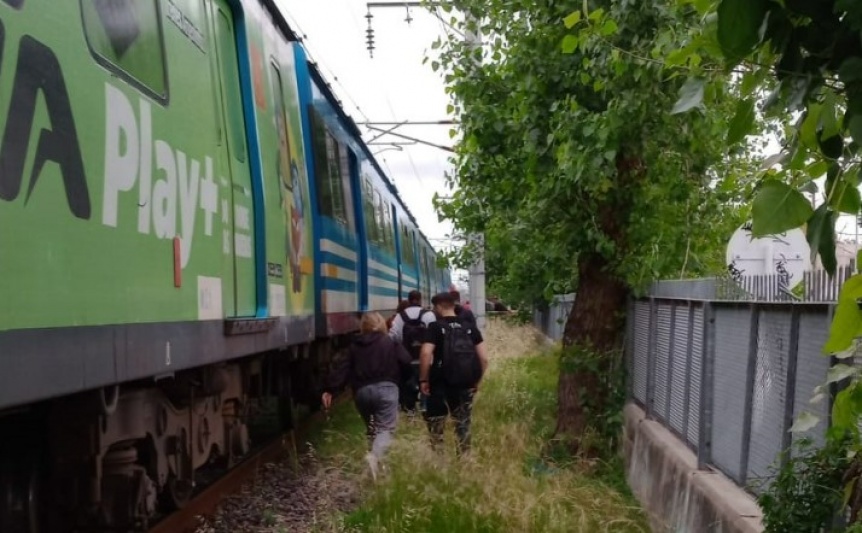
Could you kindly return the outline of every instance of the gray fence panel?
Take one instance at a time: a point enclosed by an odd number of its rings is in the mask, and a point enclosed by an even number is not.
[[[749,346],[750,312],[748,308],[730,307],[715,307],[715,347],[713,408],[712,455],[715,465],[737,482],[741,480],[742,421],[745,415],[745,396]]]
[[[656,414],[664,421],[668,421],[668,414],[666,409],[669,390],[669,385],[667,381],[670,353],[671,321],[671,305],[663,302],[657,304],[657,319],[655,363],[655,403],[653,407]]]
[[[649,340],[650,308],[649,302],[645,301],[638,301],[634,304],[635,310],[635,319],[633,348],[634,358],[634,371],[632,381],[633,385],[634,397],[645,406],[647,399],[647,388]]]
[[[668,424],[681,436],[685,430],[685,414],[687,381],[686,376],[689,354],[689,305],[681,304],[676,307],[674,318],[674,340],[671,360],[670,407],[668,415]]]
[[[685,420],[685,428],[684,432],[687,436],[688,444],[695,448],[699,440],[700,428],[701,385],[703,346],[704,339],[703,322],[703,304],[695,304],[691,349],[689,355],[691,359],[688,383],[688,400],[686,404],[688,415]]]
[[[784,424],[787,378],[788,371],[792,312],[788,310],[776,310],[771,309],[761,311],[759,323],[757,356],[752,400],[751,437],[748,476],[756,489],[761,485],[758,480],[765,481],[781,452],[784,438]]]
[[[825,444],[825,432],[827,428],[830,412],[828,396],[828,390],[825,398],[818,403],[814,404],[810,403],[815,387],[825,383],[827,373],[830,366],[830,358],[822,353],[822,348],[827,339],[830,325],[830,320],[827,313],[810,311],[801,313],[800,322],[799,351],[797,362],[797,367],[794,410],[794,421],[804,410],[819,417],[820,421],[815,427],[805,433],[793,433],[794,441],[803,438],[810,438],[817,447]]]

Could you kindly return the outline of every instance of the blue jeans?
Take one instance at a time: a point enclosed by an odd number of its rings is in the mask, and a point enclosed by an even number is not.
[[[371,451],[378,459],[382,458],[392,441],[394,431],[396,426],[399,400],[399,388],[396,384],[389,382],[380,382],[363,386],[353,393],[355,404],[366,426],[366,433],[368,437]]]

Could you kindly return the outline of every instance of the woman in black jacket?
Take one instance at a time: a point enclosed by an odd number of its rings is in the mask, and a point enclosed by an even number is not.
[[[399,388],[404,376],[410,371],[411,357],[403,346],[389,338],[385,321],[379,313],[371,312],[363,315],[360,325],[360,333],[350,347],[347,355],[329,377],[322,398],[325,409],[331,405],[332,395],[349,384],[353,391],[355,404],[365,424],[370,443],[371,450],[365,457],[373,476],[376,480],[378,464],[391,443],[397,420],[399,400]]]

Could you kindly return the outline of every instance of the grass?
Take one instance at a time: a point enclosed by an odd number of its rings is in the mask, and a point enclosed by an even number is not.
[[[557,357],[541,348],[532,329],[500,322],[490,323],[486,336],[492,361],[488,376],[476,398],[473,417],[473,450],[469,458],[455,456],[452,426],[447,427],[447,450],[441,454],[433,452],[428,445],[424,422],[401,417],[395,443],[387,456],[388,474],[379,483],[372,483],[364,471],[365,441],[361,421],[349,401],[334,409],[330,420],[313,441],[319,457],[332,467],[346,469],[361,484],[363,498],[359,508],[349,514],[336,517],[324,529],[377,532],[599,532],[649,532],[648,521],[626,489],[620,464],[586,463],[552,450],[548,443],[554,430],[557,376]]]

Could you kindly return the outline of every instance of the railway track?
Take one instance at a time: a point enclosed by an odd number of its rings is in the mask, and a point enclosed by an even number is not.
[[[319,411],[307,417],[295,430],[283,433],[271,440],[206,487],[189,501],[187,505],[162,519],[149,528],[148,533],[192,533],[199,527],[201,516],[209,517],[215,514],[221,502],[228,497],[240,491],[245,484],[255,478],[264,465],[286,459],[292,456],[297,458],[297,443],[302,442],[312,428],[324,421],[327,415],[326,411]],[[345,401],[346,393],[333,400],[333,408]]]

